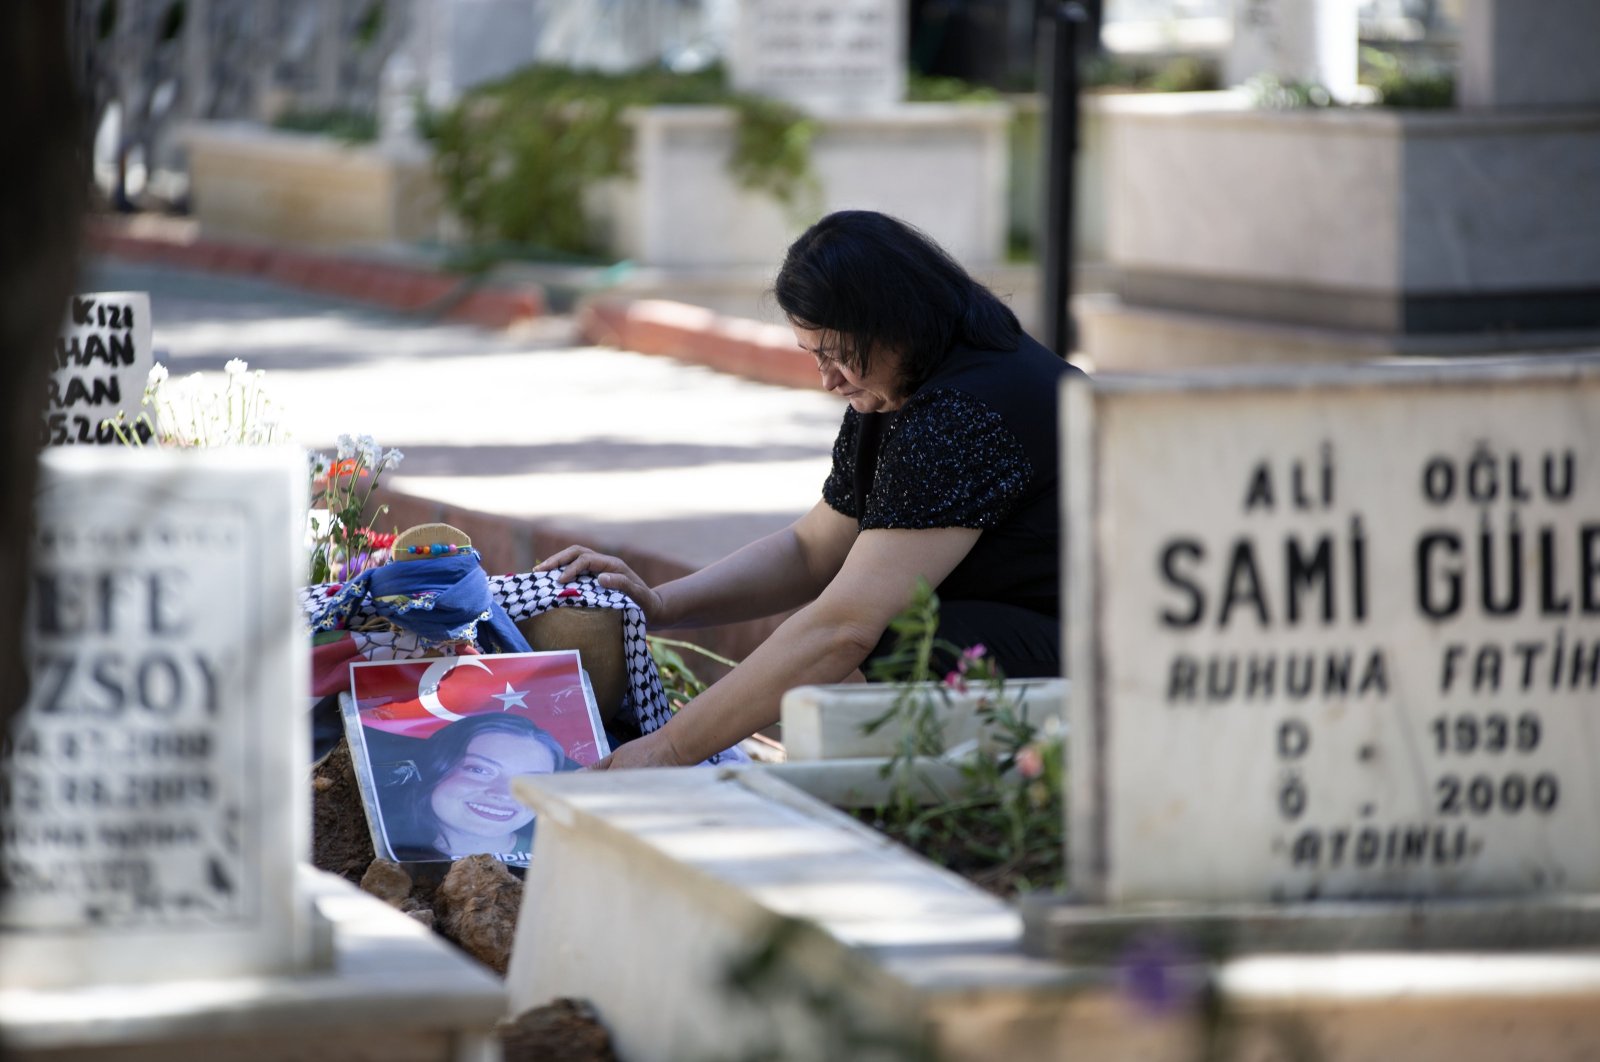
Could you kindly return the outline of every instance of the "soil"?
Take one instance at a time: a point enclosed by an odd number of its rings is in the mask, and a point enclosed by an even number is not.
[[[320,869],[337,874],[354,883],[359,883],[375,855],[352,760],[347,743],[343,739],[312,768],[313,833],[313,864]]]
[[[617,1059],[608,1033],[588,1003],[571,999],[562,999],[524,1013],[514,1021],[503,1023],[499,1031],[505,1062],[613,1062]]]

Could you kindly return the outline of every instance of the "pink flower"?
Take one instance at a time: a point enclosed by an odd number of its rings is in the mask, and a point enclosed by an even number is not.
[[[1044,770],[1043,756],[1036,745],[1028,745],[1018,752],[1016,758],[1016,766],[1019,773],[1026,779],[1032,780],[1040,777]]]
[[[944,685],[960,692],[966,692],[966,684],[961,672],[953,670],[947,673],[943,681]]]
[[[964,650],[961,654],[961,659],[964,665],[982,658],[986,655],[986,647],[981,643],[977,643]]]

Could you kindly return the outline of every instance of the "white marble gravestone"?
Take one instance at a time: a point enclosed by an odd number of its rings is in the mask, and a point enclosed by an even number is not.
[[[0,915],[0,987],[46,988],[293,971],[310,960],[311,930],[293,875],[310,850],[304,700],[307,648],[292,597],[301,570],[306,482],[304,455],[296,449],[242,449],[190,452],[81,448],[47,451],[42,459],[32,577],[25,619],[32,692],[9,737],[0,804],[0,862],[7,891]]]
[[[745,0],[737,5],[729,67],[732,84],[737,90],[782,99],[818,113],[851,113],[892,107],[904,99],[906,80],[906,0]]]
[[[153,358],[149,294],[137,292],[75,294],[70,301],[67,316],[54,348],[40,432],[40,445],[56,446],[117,443],[115,433],[103,423],[122,413],[128,423],[137,417]],[[133,432],[137,428],[130,422],[125,430]]]
[[[1357,93],[1359,28],[1357,0],[1233,0],[1232,37],[1225,59],[1227,81],[1236,85],[1263,73],[1287,81],[1321,84],[1336,102],[1350,102]]]
[[[1069,482],[1070,866],[1073,889],[1099,902],[1519,897],[1600,890],[1600,405],[1600,362],[1513,364],[1100,379],[1070,388],[1064,422]]]

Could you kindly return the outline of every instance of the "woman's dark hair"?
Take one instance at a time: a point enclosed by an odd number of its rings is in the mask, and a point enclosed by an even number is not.
[[[523,715],[497,712],[469,715],[451,722],[426,738],[415,759],[424,787],[430,796],[434,786],[462,761],[472,740],[485,733],[501,732],[535,739],[553,753],[556,771],[579,769],[579,765],[569,760],[559,741],[547,731]]]
[[[556,772],[578,770],[582,766],[570,759],[558,740],[550,733],[524,716],[496,712],[472,715],[451,722],[424,739],[412,760],[419,776],[406,784],[406,792],[392,804],[386,825],[391,845],[402,860],[436,859],[443,855],[431,846],[441,826],[431,808],[434,788],[463,761],[473,740],[486,733],[505,733],[533,739],[551,752]]]
[[[791,322],[802,327],[836,333],[840,341],[839,359],[859,374],[867,372],[876,351],[891,350],[902,353],[899,385],[906,394],[925,381],[956,344],[988,349],[1015,350],[1023,333],[1015,314],[928,236],[906,223],[874,211],[852,210],[833,213],[816,222],[790,246],[774,283],[775,300]]]

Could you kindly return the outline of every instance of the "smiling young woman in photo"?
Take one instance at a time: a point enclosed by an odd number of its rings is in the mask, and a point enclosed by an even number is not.
[[[474,715],[448,724],[423,741],[414,759],[420,778],[408,784],[405,798],[382,801],[387,839],[401,861],[452,859],[474,854],[491,854],[509,863],[526,864],[531,848],[534,811],[521,804],[510,791],[510,782],[516,776],[578,769],[552,735],[521,715],[498,713]]]

